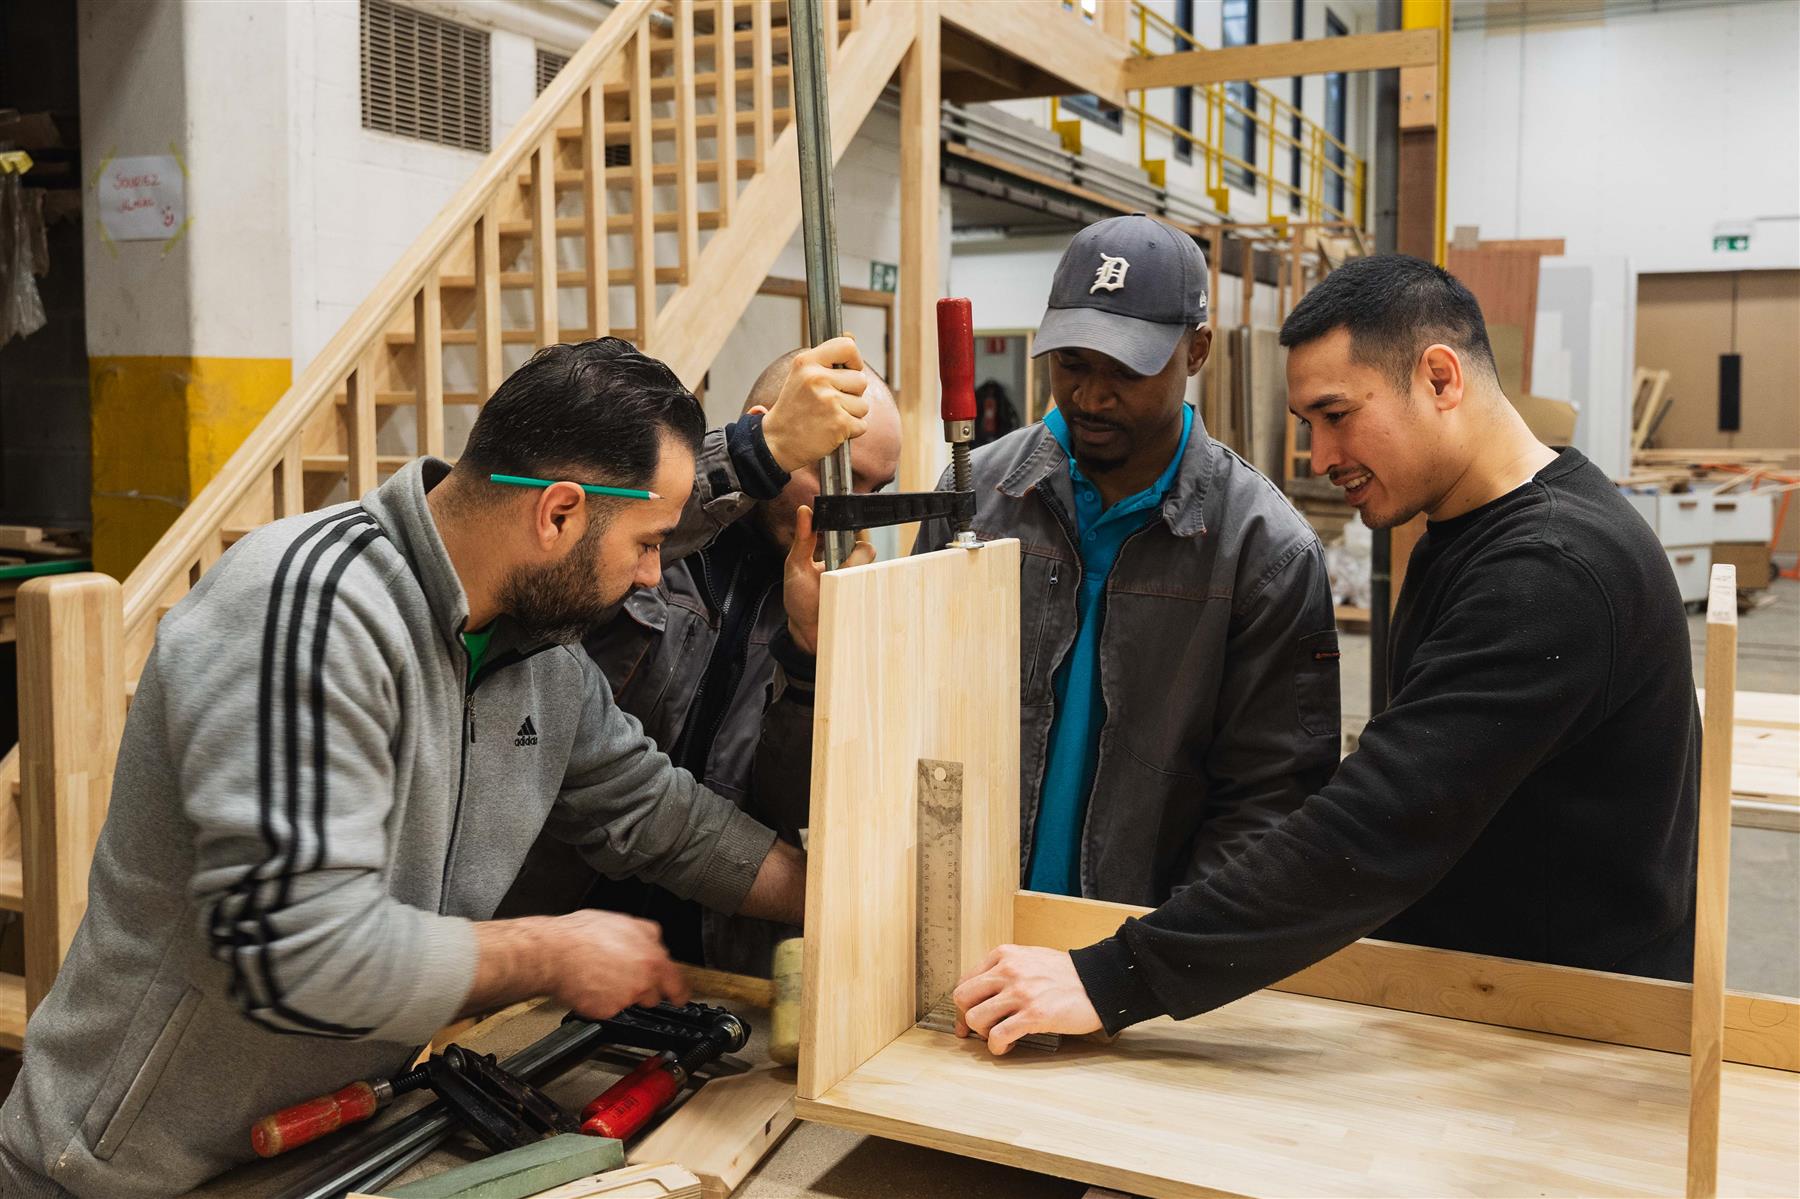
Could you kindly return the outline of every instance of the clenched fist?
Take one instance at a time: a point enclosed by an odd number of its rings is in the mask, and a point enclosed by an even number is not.
[[[612,912],[584,909],[554,919],[556,948],[551,996],[580,1016],[600,1020],[614,1015],[629,1006],[652,1006],[666,999],[675,1004],[687,1003],[689,989],[684,975],[668,956],[656,923]]]
[[[842,336],[803,351],[794,359],[775,405],[767,411],[762,430],[769,452],[782,469],[789,472],[822,459],[845,442],[863,434],[869,406],[863,395],[870,381],[863,371],[863,361],[852,337]]]

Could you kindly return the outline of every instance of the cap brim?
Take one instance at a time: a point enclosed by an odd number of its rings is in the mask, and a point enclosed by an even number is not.
[[[1161,324],[1090,308],[1048,308],[1033,343],[1033,357],[1059,349],[1089,349],[1112,357],[1138,375],[1158,374],[1168,363],[1185,330],[1185,326]]]

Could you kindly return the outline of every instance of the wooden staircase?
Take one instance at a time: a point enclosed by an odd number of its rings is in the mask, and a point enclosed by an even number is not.
[[[19,602],[21,745],[0,761],[0,907],[24,913],[26,975],[0,974],[0,1048],[20,1046],[26,1014],[46,993],[85,908],[87,867],[104,814],[123,716],[162,617],[238,537],[268,521],[360,496],[418,453],[455,457],[476,407],[539,346],[603,335],[624,336],[667,362],[690,387],[697,383],[799,223],[799,191],[785,4],[739,0],[622,0],[529,110],[122,585],[100,575],[66,575],[22,587]],[[835,27],[826,31],[834,154],[841,155],[913,42],[927,8],[905,0],[834,0]]]

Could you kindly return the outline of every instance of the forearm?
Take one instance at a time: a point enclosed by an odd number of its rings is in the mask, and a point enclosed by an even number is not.
[[[458,1015],[469,1016],[502,1008],[512,1003],[550,993],[554,982],[547,964],[555,960],[559,931],[554,917],[527,917],[481,922],[473,925],[478,953],[474,981]]]
[[[800,925],[803,921],[805,905],[805,854],[785,842],[777,841],[772,845],[739,909],[738,914],[790,925]]]

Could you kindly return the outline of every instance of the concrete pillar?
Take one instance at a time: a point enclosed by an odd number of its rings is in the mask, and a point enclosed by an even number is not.
[[[97,568],[123,578],[287,388],[292,375],[288,180],[289,6],[240,0],[194,5],[173,0],[79,0],[87,320],[92,406],[94,559]],[[114,241],[105,234],[99,215],[99,192],[110,162],[140,155],[173,155],[184,175],[185,219],[165,241]]]

